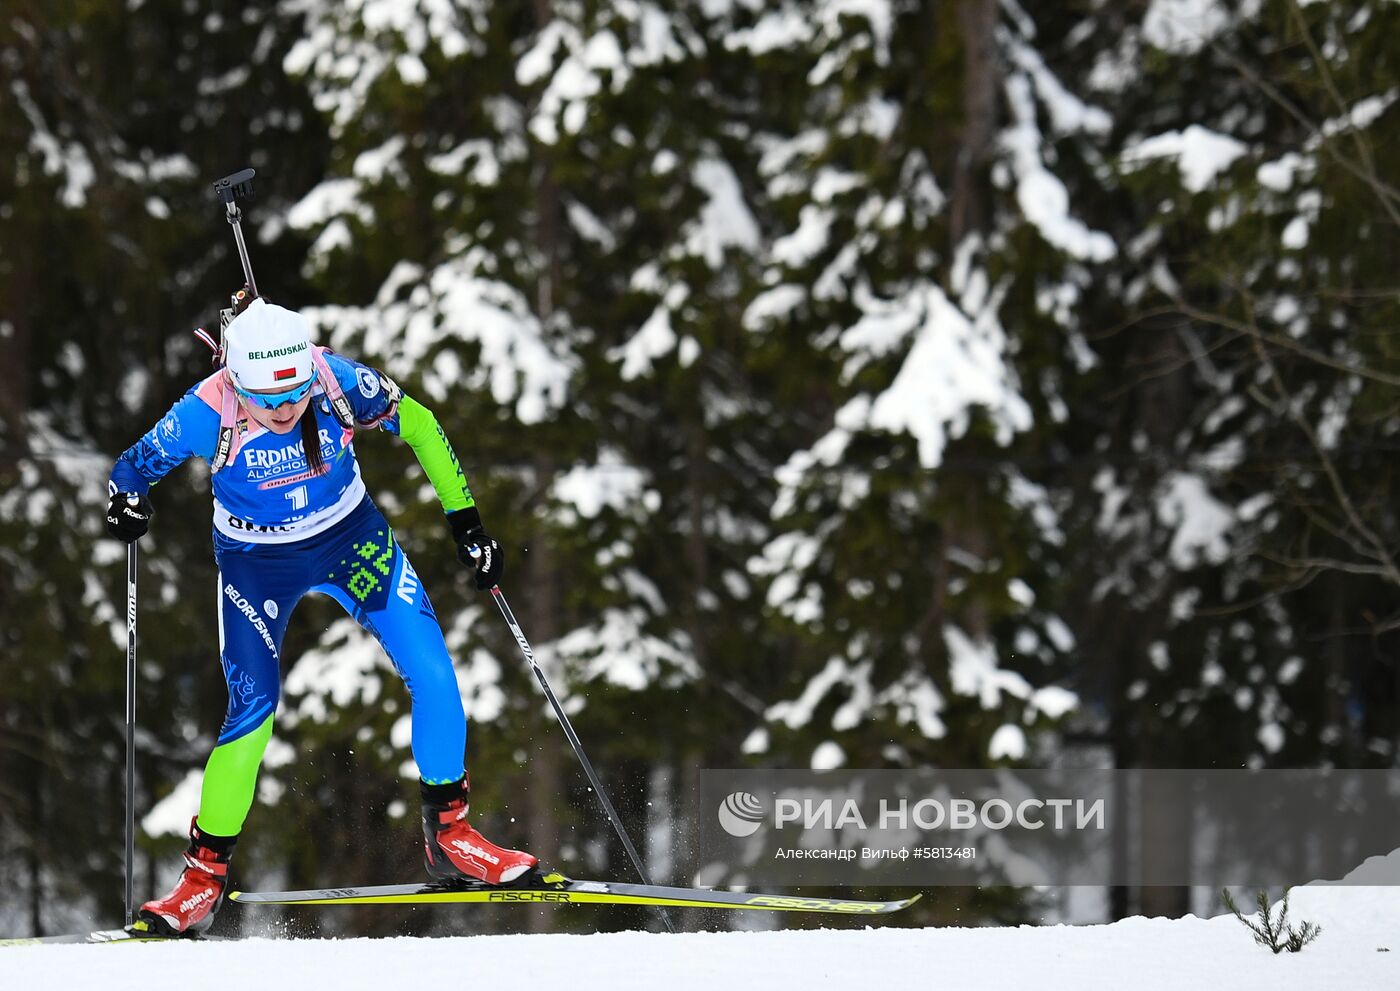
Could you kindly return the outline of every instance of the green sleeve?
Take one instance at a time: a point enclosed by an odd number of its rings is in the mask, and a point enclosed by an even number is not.
[[[398,405],[399,434],[411,447],[433,486],[446,513],[474,506],[474,500],[457,457],[443,430],[431,411],[405,394]]]

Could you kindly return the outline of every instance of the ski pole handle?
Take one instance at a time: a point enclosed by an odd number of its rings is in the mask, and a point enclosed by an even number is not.
[[[467,545],[465,549],[467,553],[476,564],[479,575],[481,570],[481,562],[485,552],[481,546],[476,544]],[[494,594],[498,586],[493,584],[489,587]],[[479,584],[480,580],[478,577],[478,588],[485,587]]]

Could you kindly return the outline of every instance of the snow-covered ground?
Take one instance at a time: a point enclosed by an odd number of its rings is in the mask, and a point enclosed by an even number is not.
[[[1291,918],[1322,924],[1320,939],[1299,953],[1274,955],[1259,947],[1233,918],[1129,919],[1110,925],[1056,927],[827,930],[682,934],[517,935],[462,938],[313,941],[252,940],[222,943],[0,948],[0,987],[7,989],[214,989],[239,986],[273,989],[375,991],[412,986],[466,988],[556,987],[579,991],[627,988],[706,991],[721,989],[880,987],[945,991],[1047,989],[1159,991],[1210,988],[1326,991],[1400,988],[1400,888],[1296,888],[1291,898]]]

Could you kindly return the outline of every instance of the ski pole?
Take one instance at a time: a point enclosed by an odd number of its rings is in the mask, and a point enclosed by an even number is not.
[[[137,635],[136,631],[137,559],[137,544],[133,542],[128,544],[127,565],[127,623],[128,639],[126,675],[126,803],[125,840],[125,927],[131,927],[134,916],[134,826],[135,804],[135,763],[136,667]]]
[[[643,883],[650,885],[651,881],[627,832],[583,749],[580,741],[535,657],[531,647],[513,614],[499,586],[491,586],[491,594],[548,699],[606,814],[621,840],[628,855]],[[668,914],[663,907],[660,912],[667,931],[675,933]]]

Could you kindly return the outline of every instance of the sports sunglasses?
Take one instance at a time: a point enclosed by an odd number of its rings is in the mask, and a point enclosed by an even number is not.
[[[261,394],[249,392],[235,385],[235,390],[240,397],[265,410],[275,410],[286,404],[298,402],[310,392],[316,381],[314,375],[301,385],[289,391],[275,394]]]

